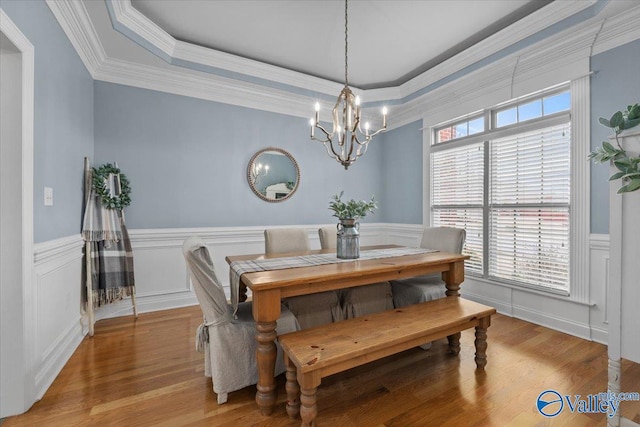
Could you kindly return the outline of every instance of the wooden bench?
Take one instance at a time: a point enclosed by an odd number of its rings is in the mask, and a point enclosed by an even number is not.
[[[324,377],[442,338],[448,337],[450,352],[457,355],[460,350],[459,340],[461,331],[475,327],[476,369],[484,369],[486,362],[486,333],[489,326],[491,315],[497,313],[494,308],[456,297],[447,297],[436,300],[281,335],[278,339],[284,351],[286,371],[287,412],[290,418],[296,418],[300,412],[303,426],[314,426],[317,415],[316,390]]]

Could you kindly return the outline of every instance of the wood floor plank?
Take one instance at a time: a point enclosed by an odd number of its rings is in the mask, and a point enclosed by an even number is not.
[[[584,396],[607,391],[607,350],[604,346],[506,316],[495,315],[488,331],[487,366],[485,372],[475,371],[473,330],[462,332],[460,356],[449,355],[446,339],[434,342],[430,350],[412,349],[324,379],[318,391],[318,424],[326,426],[366,427],[393,426],[479,426],[606,426],[603,414],[573,414],[566,410],[554,418],[545,418],[536,411],[536,398],[543,390],[554,389],[563,394]],[[203,355],[194,351],[194,332],[203,317],[198,306],[139,315],[138,320],[127,317],[97,321],[95,336],[85,338],[42,399],[25,414],[5,419],[1,427],[24,426],[220,426],[224,427],[251,426],[278,427],[299,425],[301,421],[288,419],[285,409],[284,377],[277,377],[278,400],[272,416],[262,416],[254,400],[255,385],[229,394],[227,404],[218,405],[210,379],[203,377]],[[640,391],[640,364],[622,361],[622,391]],[[625,402],[621,407],[622,415],[640,423],[640,402]]]

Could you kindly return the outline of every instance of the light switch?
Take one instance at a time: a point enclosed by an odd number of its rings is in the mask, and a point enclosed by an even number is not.
[[[53,189],[50,187],[44,187],[44,205],[47,206],[53,206]]]

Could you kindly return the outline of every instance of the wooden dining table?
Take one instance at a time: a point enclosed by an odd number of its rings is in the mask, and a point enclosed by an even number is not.
[[[312,266],[243,273],[240,278],[240,301],[246,300],[246,287],[252,290],[253,314],[256,323],[257,357],[259,376],[257,386],[256,401],[262,413],[267,416],[272,413],[276,400],[276,392],[274,375],[277,352],[275,343],[276,337],[276,322],[281,313],[281,302],[283,298],[346,288],[440,272],[446,285],[446,296],[451,297],[459,296],[459,288],[464,279],[464,260],[470,257],[466,255],[442,252],[431,252],[414,255],[406,255],[375,259],[360,260]],[[265,259],[334,252],[334,249],[268,255],[262,254],[227,256],[226,261],[230,264],[235,261]],[[398,248],[397,244],[361,247],[361,251],[372,249]]]

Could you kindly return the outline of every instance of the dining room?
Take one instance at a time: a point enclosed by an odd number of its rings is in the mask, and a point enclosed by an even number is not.
[[[48,0],[30,2],[1,0],[2,67],[2,90],[3,114],[24,127],[2,126],[2,252],[0,420],[8,425],[121,423],[132,425],[298,425],[287,414],[286,374],[271,375],[276,315],[286,310],[301,319],[312,310],[291,300],[322,292],[336,292],[342,311],[349,291],[388,281],[379,312],[399,309],[400,289],[392,283],[427,274],[438,276],[438,290],[496,310],[487,332],[484,374],[476,368],[475,326],[462,330],[457,358],[447,337],[435,339],[428,350],[416,346],[324,378],[317,391],[318,425],[529,425],[540,423],[603,425],[605,413],[578,410],[576,397],[612,391],[640,392],[640,327],[633,305],[638,295],[636,254],[639,231],[633,220],[639,191],[615,192],[635,177],[632,170],[609,182],[616,170],[588,158],[605,140],[637,157],[636,103],[640,102],[640,83],[636,72],[640,55],[639,4],[630,0],[476,2],[292,1],[233,2],[118,0],[92,1]],[[95,307],[95,318],[88,317],[83,251],[83,159],[87,156],[95,167],[116,162],[130,186],[131,200],[124,210],[135,268],[135,318],[129,297]],[[232,308],[237,296],[256,306],[250,320],[261,322],[262,367],[262,381],[229,392],[223,404],[205,370],[205,355],[194,349],[203,311],[182,245],[196,235],[205,243],[219,288]],[[276,297],[263,295],[286,282],[259,284],[257,271],[233,275],[232,261],[284,256],[268,254],[265,230],[301,230],[308,246],[289,255],[325,265],[290,268],[304,275],[296,290],[282,288]],[[443,238],[424,239],[425,231],[444,227],[465,231],[460,250],[436,249]],[[535,405],[545,390],[557,390],[565,406],[561,414],[550,418]],[[612,422],[630,426],[640,423],[638,401],[623,401]],[[351,201],[370,208],[353,224],[345,223],[334,203]],[[23,99],[18,108],[6,94],[19,83]],[[7,267],[14,247],[23,249],[14,271]],[[325,247],[320,229],[328,229],[336,247]],[[11,178],[17,171],[5,165],[22,165],[19,190]],[[264,387],[269,404],[256,403],[256,392]],[[436,253],[462,257],[435,263]],[[335,277],[306,275],[334,269]],[[269,278],[285,273],[272,266]]]

